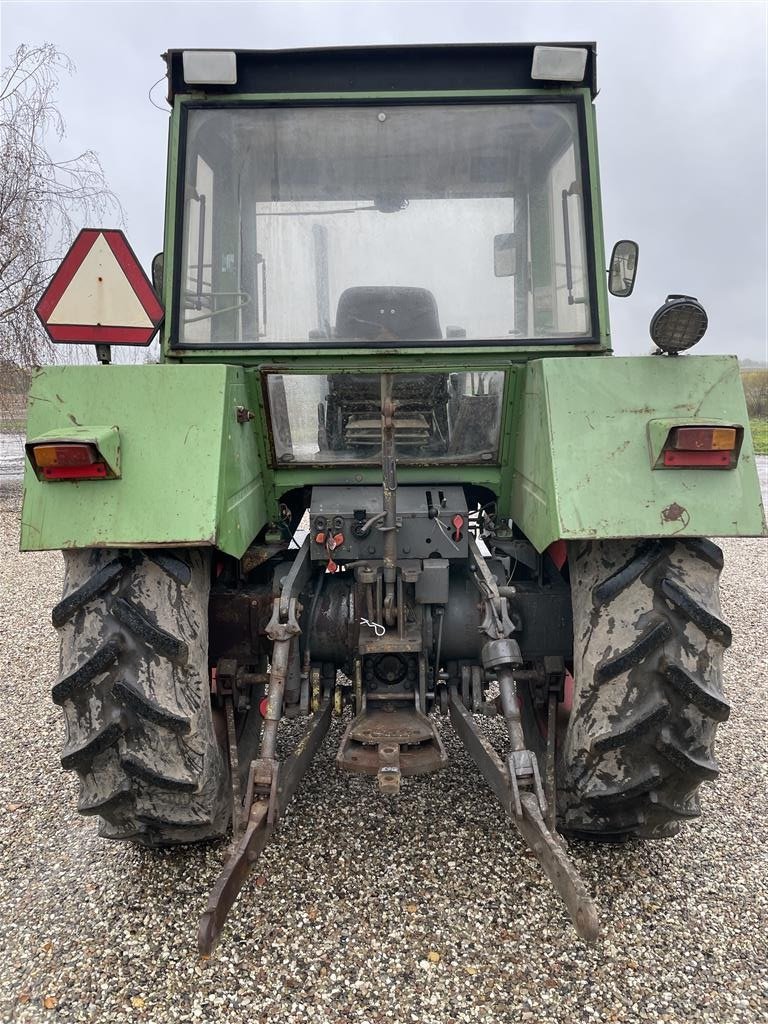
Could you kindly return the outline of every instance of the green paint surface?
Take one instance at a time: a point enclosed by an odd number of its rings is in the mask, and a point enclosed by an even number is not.
[[[37,372],[29,394],[28,436],[32,438],[61,431],[61,437],[71,436],[73,427],[88,429],[89,423],[116,426],[120,435],[122,475],[119,479],[55,483],[38,481],[28,461],[25,470],[25,492],[21,529],[21,550],[100,546],[215,545],[227,553],[241,555],[257,529],[256,522],[264,517],[262,485],[252,423],[238,424],[235,412],[246,396],[241,368],[214,365],[194,366],[105,366],[53,367]]]
[[[765,533],[765,522],[751,439],[746,430],[737,466],[734,470],[690,469],[654,469],[649,443],[649,423],[661,418],[698,425],[722,422],[748,424],[736,357],[722,356],[647,357],[535,360],[528,364],[519,415],[510,494],[510,513],[540,551],[555,539],[676,536],[753,536]]]

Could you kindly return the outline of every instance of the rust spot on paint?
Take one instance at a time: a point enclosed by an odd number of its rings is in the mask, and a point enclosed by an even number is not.
[[[673,522],[682,520],[689,517],[686,509],[677,503],[674,502],[662,510],[661,515],[662,522]]]

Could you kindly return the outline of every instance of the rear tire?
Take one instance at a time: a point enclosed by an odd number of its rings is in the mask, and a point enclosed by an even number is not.
[[[702,782],[718,776],[714,747],[717,725],[728,718],[729,707],[722,695],[722,654],[731,641],[731,631],[719,616],[718,577],[723,564],[721,550],[709,540],[576,542],[568,548],[574,619],[574,702],[560,753],[558,807],[562,830],[594,839],[616,842],[630,837],[659,838],[675,835],[683,821],[700,815],[699,790]]]
[[[60,676],[52,690],[53,701],[63,708],[66,735],[62,766],[77,773],[80,781],[79,812],[100,817],[100,836],[156,847],[216,838],[225,834],[230,817],[228,761],[214,734],[208,671],[208,597],[210,586],[210,560],[207,552],[192,550],[137,552],[96,549],[65,552],[64,596],[51,615],[61,637]]]

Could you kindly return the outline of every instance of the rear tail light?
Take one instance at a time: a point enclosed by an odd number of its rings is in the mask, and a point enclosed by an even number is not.
[[[670,430],[662,454],[662,463],[665,468],[697,468],[730,469],[736,465],[743,432],[743,428],[732,426],[679,426]]]
[[[693,451],[731,451],[735,449],[737,440],[736,429],[732,427],[679,427],[671,432],[672,442],[671,447],[678,450]]]
[[[32,445],[29,450],[35,467],[42,478],[46,480],[72,480],[103,479],[109,476],[108,468],[95,445],[87,443],[61,442]]]
[[[64,467],[85,466],[98,461],[98,453],[93,445],[78,443],[63,443],[61,444],[45,444],[33,446],[33,450],[36,463],[40,468],[51,467]]]

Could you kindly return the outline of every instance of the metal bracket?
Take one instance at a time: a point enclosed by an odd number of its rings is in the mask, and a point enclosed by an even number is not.
[[[484,619],[479,629],[492,640],[507,638],[515,631],[515,627],[509,616],[506,597],[501,596],[496,580],[489,568],[474,538],[470,535],[467,539],[473,578],[485,601],[485,610]]]
[[[261,796],[269,796],[272,790],[275,766],[276,762],[273,758],[261,757],[251,762],[251,774],[252,782],[255,793]]]
[[[267,821],[270,826],[275,826],[279,813],[278,792],[278,788],[280,772],[280,763],[275,761],[272,765],[272,776],[269,797],[269,804],[268,808]]]
[[[240,782],[240,771],[234,712],[233,699],[231,693],[224,698],[225,710],[232,791],[232,817],[233,839],[236,840],[243,830],[244,826],[241,821],[243,810]]]
[[[277,600],[278,604],[277,624],[290,623],[290,603],[296,599],[301,591],[311,572],[310,549],[310,536],[307,535],[295,557],[291,568],[282,581],[280,594]],[[274,614],[267,628],[267,634],[272,639],[281,639],[284,637],[275,637],[269,632],[275,618]]]
[[[537,759],[529,749],[511,751],[507,762],[513,800],[513,805],[516,817],[520,819],[523,815],[519,782],[533,783],[533,788],[542,816],[547,817],[547,803],[542,786]]]
[[[254,413],[249,409],[243,406],[237,406],[236,411],[236,420],[238,424],[244,424],[254,419],[255,417]]]
[[[471,565],[474,570],[476,584],[486,598],[492,600],[500,598],[497,581],[490,571],[484,557],[481,553],[474,537],[470,534],[468,538],[468,548]]]
[[[275,643],[281,641],[289,640],[294,636],[301,633],[297,617],[297,598],[292,598],[284,604],[282,597],[275,600],[271,617],[264,633]]]
[[[379,768],[377,776],[380,793],[384,795],[399,795],[401,781],[400,758],[400,745],[395,743],[378,744],[378,752]]]

